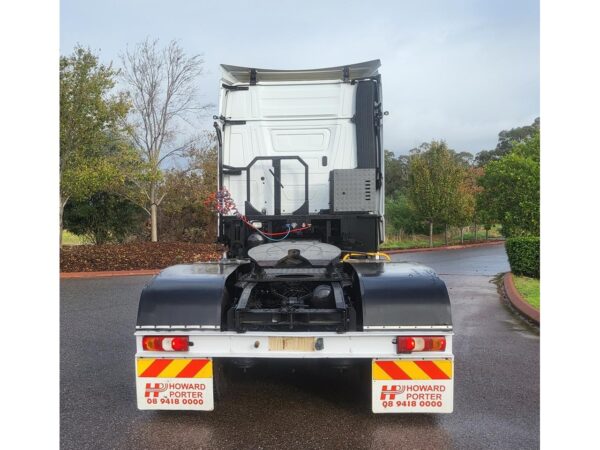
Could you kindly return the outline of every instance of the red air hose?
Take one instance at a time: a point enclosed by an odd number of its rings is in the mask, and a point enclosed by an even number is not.
[[[268,237],[273,237],[287,235],[297,232],[303,231],[311,228],[311,224],[304,226],[286,230],[288,231],[270,233],[262,231],[254,226],[246,217],[239,212],[235,203],[229,191],[225,188],[221,188],[219,191],[210,194],[205,203],[206,207],[211,207],[219,213],[223,215],[227,215],[232,213],[240,220],[252,229]]]

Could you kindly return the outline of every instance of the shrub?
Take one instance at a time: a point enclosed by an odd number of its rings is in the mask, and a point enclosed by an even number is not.
[[[204,204],[209,192],[216,191],[216,176],[207,181],[204,176],[194,172],[173,169],[165,174],[165,189],[166,195],[159,210],[158,226],[160,239],[164,241],[209,242],[214,242],[216,238],[217,222],[217,215]]]
[[[143,210],[128,200],[114,194],[106,192],[99,192],[86,199],[78,201],[70,201],[65,208],[64,215],[64,228],[80,236],[85,236],[86,240],[96,244],[102,244],[110,242],[123,242],[133,235],[137,234],[142,226],[145,215]]]
[[[424,233],[428,232],[428,229],[416,215],[414,211],[410,206],[408,199],[405,195],[397,193],[392,196],[386,198],[385,208],[386,220],[386,224],[390,233],[397,233],[401,231],[405,233]]]
[[[524,141],[515,145],[509,154],[496,161],[492,161],[486,166],[484,175],[478,181],[483,190],[478,197],[478,210],[483,213],[489,219],[502,225],[503,236],[510,237],[539,235],[540,225],[540,141],[538,133]]]
[[[511,269],[514,274],[527,276],[535,278],[540,278],[540,237],[514,237],[506,240],[506,249]]]

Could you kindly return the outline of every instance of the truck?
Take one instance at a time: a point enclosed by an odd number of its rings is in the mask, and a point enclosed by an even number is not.
[[[218,143],[218,190],[211,200],[218,218],[218,240],[225,250],[220,261],[176,265],[163,270],[146,285],[140,296],[135,335],[137,407],[141,410],[191,410],[212,411],[220,398],[228,367],[248,369],[268,359],[289,360],[301,364],[317,360],[342,368],[361,362],[369,368],[368,379],[372,413],[452,413],[453,405],[454,356],[452,349],[453,329],[450,302],[446,285],[431,268],[411,262],[392,262],[390,256],[378,250],[385,237],[384,206],[385,183],[382,87],[379,59],[356,64],[309,70],[281,70],[221,65],[219,108],[214,125]]]

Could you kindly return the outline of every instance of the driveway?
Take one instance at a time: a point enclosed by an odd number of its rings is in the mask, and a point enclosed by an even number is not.
[[[435,269],[448,286],[452,303],[455,332],[455,412],[449,415],[372,415],[368,399],[360,397],[361,388],[353,379],[345,379],[332,369],[300,367],[295,372],[287,365],[260,367],[234,377],[224,398],[212,413],[137,411],[135,404],[134,362],[135,346],[133,337],[139,293],[151,277],[61,280],[61,446],[66,449],[107,448],[173,449],[186,448],[264,449],[271,448],[370,448],[379,449],[406,448],[417,449],[464,448],[527,449],[539,447],[539,333],[514,316],[502,301],[492,280],[496,274],[509,270],[504,246],[393,255],[393,260],[421,262]]]

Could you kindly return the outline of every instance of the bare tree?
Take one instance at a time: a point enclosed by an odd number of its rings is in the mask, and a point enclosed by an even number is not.
[[[130,94],[133,106],[132,113],[131,137],[143,160],[142,171],[132,182],[138,189],[137,202],[151,217],[151,234],[153,243],[157,241],[157,210],[165,196],[162,180],[161,164],[167,159],[182,153],[194,144],[195,138],[190,138],[185,141],[178,137],[178,124],[189,123],[194,114],[204,110],[211,105],[199,105],[197,97],[197,77],[203,73],[203,60],[201,55],[187,56],[176,41],[171,41],[165,48],[159,48],[157,40],[146,39],[121,56],[123,67],[123,78],[130,88]]]

